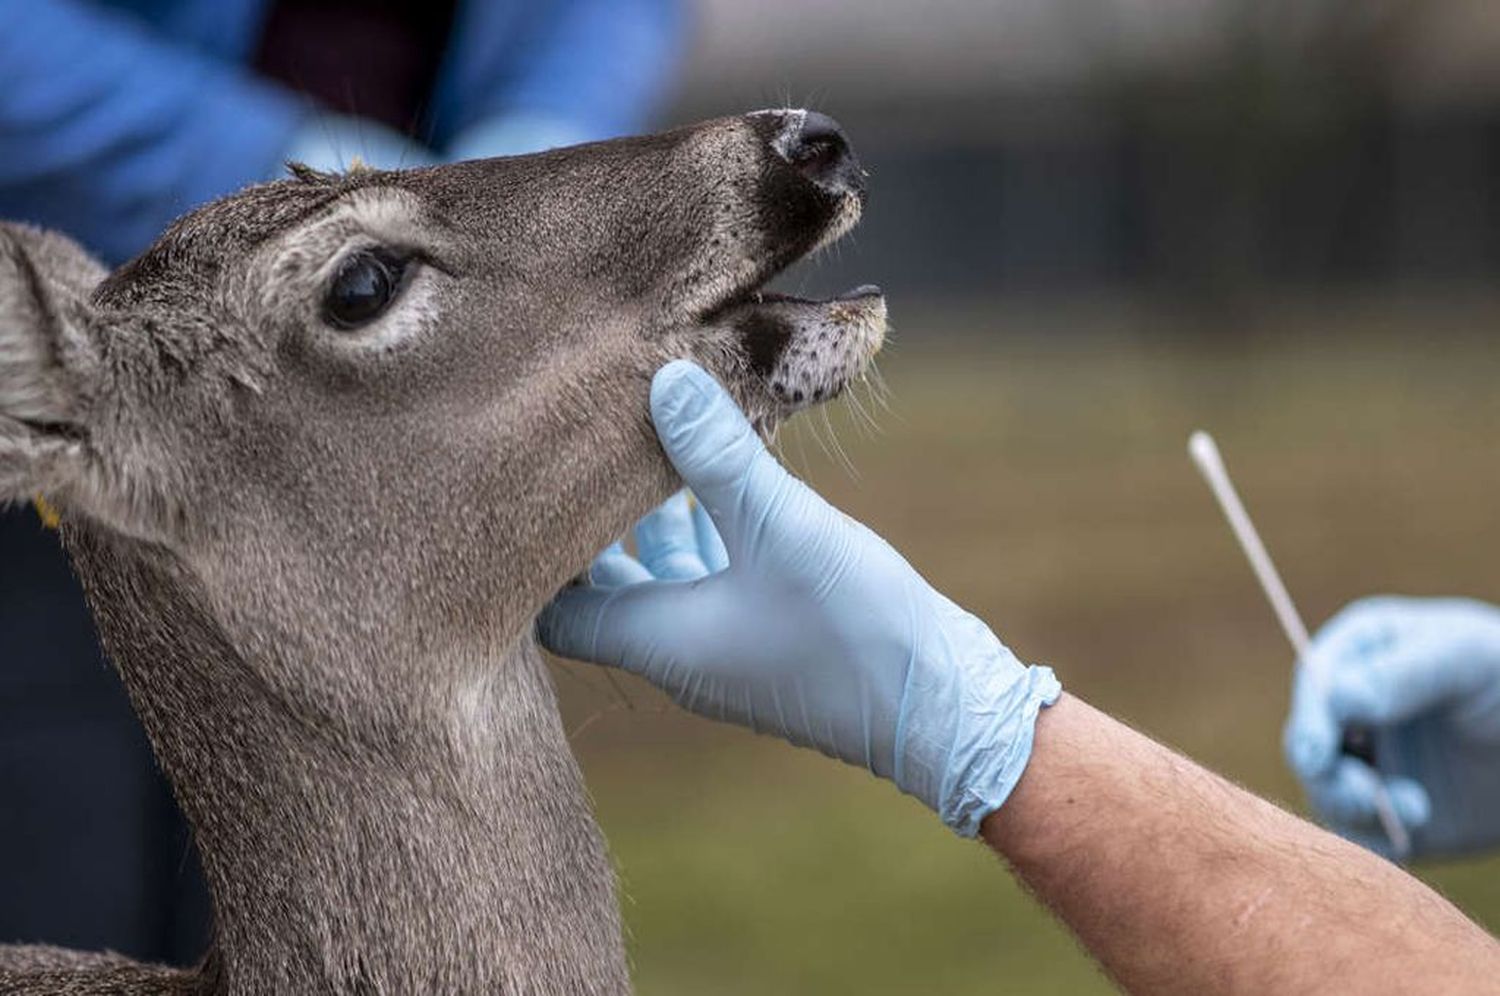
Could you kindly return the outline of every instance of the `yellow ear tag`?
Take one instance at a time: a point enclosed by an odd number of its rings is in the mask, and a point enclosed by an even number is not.
[[[61,520],[60,513],[42,496],[38,494],[33,497],[33,504],[42,523],[48,529],[55,530],[59,528]]]

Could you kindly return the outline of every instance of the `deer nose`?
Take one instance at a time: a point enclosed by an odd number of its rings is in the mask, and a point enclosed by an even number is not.
[[[831,116],[815,111],[794,110],[762,113],[780,116],[779,126],[769,142],[777,154],[813,183],[830,193],[863,195],[865,191],[865,175],[842,128]]]

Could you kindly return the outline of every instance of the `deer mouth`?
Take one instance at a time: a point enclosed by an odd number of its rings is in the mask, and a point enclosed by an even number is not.
[[[732,327],[742,347],[748,371],[771,417],[784,417],[802,409],[835,398],[863,374],[884,343],[887,325],[887,308],[883,292],[875,285],[863,285],[827,300],[816,300],[757,290],[743,295],[722,308],[717,322]]]
[[[887,316],[885,297],[878,287],[866,284],[824,301],[767,292],[764,286],[787,266],[840,240],[859,222],[866,200],[866,174],[839,124],[825,115],[807,110],[780,110],[750,114],[751,124],[767,147],[767,167],[761,182],[760,227],[766,240],[765,255],[752,269],[749,278],[712,309],[710,322],[734,331],[749,375],[745,386],[751,406],[765,411],[762,425],[773,425],[779,418],[835,397],[864,373],[886,338]]]
[[[735,392],[753,423],[768,437],[780,420],[804,408],[835,398],[864,374],[886,339],[887,303],[880,288],[867,284],[822,301],[766,291],[767,284],[795,262],[815,254],[845,236],[860,220],[866,200],[866,174],[839,124],[827,116],[810,110],[782,109],[754,112],[743,119],[760,145],[748,204],[739,203],[711,232],[710,246],[738,245],[737,253],[704,253],[688,286],[707,291],[708,299],[689,307],[698,328],[713,331],[695,347]]]

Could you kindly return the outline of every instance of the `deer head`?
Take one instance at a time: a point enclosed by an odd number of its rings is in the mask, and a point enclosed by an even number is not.
[[[853,226],[863,205],[863,177],[838,128],[822,115],[776,110],[656,136],[402,173],[309,174],[245,191],[186,216],[143,255],[108,277],[62,238],[11,227],[0,239],[0,488],[8,499],[41,493],[82,523],[171,550],[195,577],[232,639],[378,645],[382,656],[364,676],[384,695],[392,646],[515,635],[547,597],[600,546],[672,485],[644,414],[649,374],[668,357],[693,356],[718,373],[762,425],[837,393],[880,343],[884,303],[874,290],[824,304],[755,294],[775,272]]]

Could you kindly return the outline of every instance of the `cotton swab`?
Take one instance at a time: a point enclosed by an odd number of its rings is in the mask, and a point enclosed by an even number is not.
[[[1300,662],[1307,658],[1310,642],[1308,632],[1230,479],[1216,443],[1206,431],[1198,430],[1191,435],[1188,446],[1190,456],[1215,496]],[[1396,812],[1387,788],[1376,771],[1374,798],[1376,813],[1397,857],[1404,857],[1410,851],[1410,836]]]

